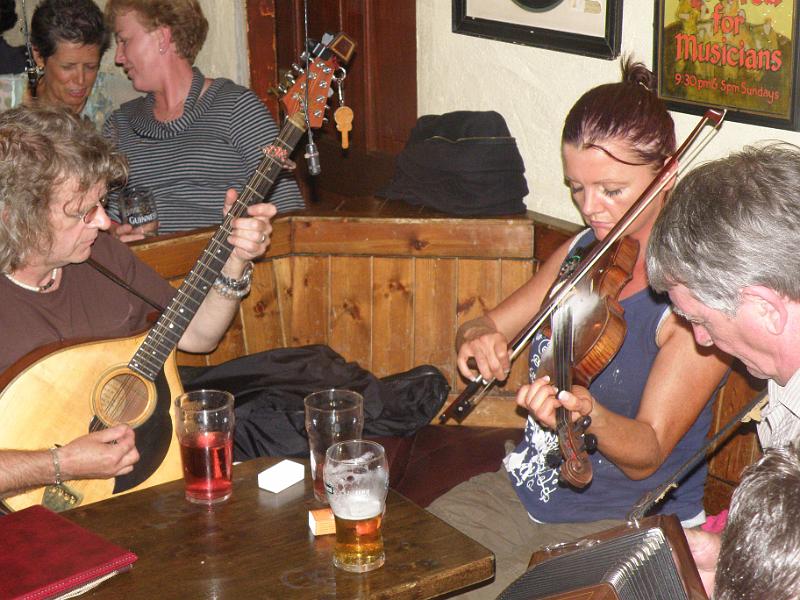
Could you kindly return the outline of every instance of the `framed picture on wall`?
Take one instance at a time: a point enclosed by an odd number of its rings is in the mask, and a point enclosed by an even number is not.
[[[613,59],[619,56],[620,50],[622,22],[622,0],[452,0],[452,32],[496,40],[538,47],[605,59]]]
[[[654,64],[658,79],[658,93],[671,109],[700,114],[708,107],[728,108],[727,119],[779,128],[797,130],[800,121],[797,109],[798,21],[798,0],[655,0],[656,8],[654,47]]]

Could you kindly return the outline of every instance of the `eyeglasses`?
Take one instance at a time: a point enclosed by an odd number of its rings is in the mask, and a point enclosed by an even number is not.
[[[92,206],[82,213],[74,216],[79,219],[83,221],[85,224],[89,224],[94,221],[94,220],[97,215],[98,210],[103,207],[103,202],[97,202]]]

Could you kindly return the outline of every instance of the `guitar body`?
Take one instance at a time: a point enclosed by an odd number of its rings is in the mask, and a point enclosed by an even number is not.
[[[3,500],[7,508],[16,511],[38,503],[57,511],[106,499],[114,494],[133,491],[182,477],[180,449],[173,431],[173,412],[172,399],[183,392],[173,351],[153,382],[128,369],[127,364],[147,335],[141,334],[127,338],[82,343],[59,349],[25,366],[25,359],[16,365],[13,378],[0,393],[0,448],[37,450],[67,443],[92,431],[124,422],[135,428],[136,445],[141,457],[131,474],[111,479],[68,481],[59,486],[52,485],[30,490]]]

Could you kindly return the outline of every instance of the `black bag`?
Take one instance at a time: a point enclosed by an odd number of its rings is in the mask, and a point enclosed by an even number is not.
[[[235,395],[236,430],[234,442],[235,460],[245,460],[259,456],[303,456],[308,454],[308,443],[305,428],[303,399],[311,392],[332,388],[344,388],[358,392],[364,396],[365,436],[411,435],[431,421],[446,400],[450,388],[441,372],[433,366],[423,365],[406,372],[379,379],[354,362],[348,362],[328,346],[312,345],[296,348],[282,348],[244,356],[213,367],[181,367],[180,372],[186,390],[207,389],[223,389]]]
[[[377,195],[393,199],[400,199],[412,204],[421,204],[451,214],[462,216],[493,215],[508,215],[526,212],[523,198],[529,193],[524,175],[525,169],[521,155],[502,115],[493,111],[458,111],[438,115],[426,115],[419,118],[406,145],[397,158],[395,174],[387,187],[377,192]]]

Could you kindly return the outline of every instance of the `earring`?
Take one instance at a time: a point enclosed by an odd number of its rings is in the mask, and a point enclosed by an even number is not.
[[[160,46],[159,49],[160,54],[162,54],[162,55],[166,53],[166,48],[162,46]]]

